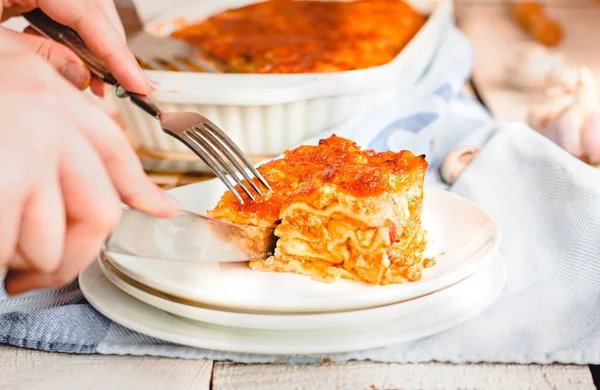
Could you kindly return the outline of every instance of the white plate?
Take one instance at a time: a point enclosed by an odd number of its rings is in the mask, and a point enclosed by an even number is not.
[[[178,316],[189,319],[223,326],[254,329],[287,330],[301,330],[345,327],[349,324],[360,326],[385,322],[390,318],[396,318],[409,315],[418,310],[440,302],[463,302],[468,296],[481,294],[486,295],[494,284],[489,281],[502,276],[503,260],[499,254],[484,265],[482,269],[467,279],[445,289],[429,295],[400,303],[368,309],[335,313],[302,314],[244,313],[229,311],[219,310],[166,295],[130,280],[113,268],[107,260],[99,259],[99,265],[104,275],[116,286],[133,297],[152,306]]]
[[[288,273],[264,273],[250,270],[246,263],[188,263],[165,260],[157,260],[114,254],[109,256],[119,270],[131,278],[150,287],[168,294],[214,306],[238,310],[298,313],[351,310],[391,304],[421,296],[447,287],[471,275],[478,270],[484,260],[496,254],[500,243],[500,231],[493,218],[472,202],[451,193],[432,188],[426,188],[422,215],[423,225],[428,232],[429,242],[426,255],[436,257],[437,264],[433,268],[424,270],[422,280],[417,282],[384,286],[379,286],[343,280],[328,284],[315,281],[306,276]],[[224,185],[216,179],[175,189],[172,193],[181,200],[185,210],[203,213],[214,206],[224,191]]]
[[[318,354],[346,352],[380,347],[421,338],[438,333],[464,322],[485,310],[500,294],[505,284],[506,270],[503,261],[496,261],[494,272],[486,273],[485,288],[475,293],[464,294],[458,299],[434,303],[404,317],[390,317],[381,324],[342,328],[311,330],[290,330],[286,331],[245,329],[225,327],[181,319],[142,302],[125,293],[112,284],[101,272],[97,261],[80,274],[79,281],[83,294],[92,306],[111,320],[137,332],[173,343],[199,348],[246,353],[291,355],[296,354]]]

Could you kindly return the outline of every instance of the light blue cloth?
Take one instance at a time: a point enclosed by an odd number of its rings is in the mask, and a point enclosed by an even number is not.
[[[417,153],[425,153],[431,165],[427,179],[429,185],[442,186],[437,167],[445,154],[458,145],[484,145],[483,149],[450,190],[477,202],[495,217],[503,230],[504,239],[502,249],[508,268],[507,286],[499,300],[482,314],[460,326],[425,339],[372,350],[329,356],[333,360],[366,359],[389,362],[449,361],[454,362],[579,363],[600,363],[600,173],[571,157],[544,138],[522,125],[494,123],[479,105],[461,96],[460,91],[471,70],[472,51],[468,41],[454,29],[442,47],[426,76],[410,95],[401,95],[364,117],[354,119],[336,128],[331,132],[354,139],[362,146],[382,150],[410,149]],[[80,353],[150,355],[231,360],[239,362],[281,362],[281,357],[219,352],[178,346],[135,333],[103,317],[85,302],[76,284],[61,289],[30,293],[11,300],[0,294],[0,342],[35,349]],[[289,358],[292,363],[320,361],[324,356]]]

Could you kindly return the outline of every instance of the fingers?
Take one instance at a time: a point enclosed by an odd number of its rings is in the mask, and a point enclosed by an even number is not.
[[[26,263],[27,268],[44,272],[52,272],[57,269],[62,256],[65,231],[64,205],[59,184],[58,177],[44,177],[25,204],[21,220],[19,239],[17,250],[18,255],[9,266],[11,270],[20,263]],[[57,172],[58,166],[51,170]]]
[[[162,218],[173,217],[180,207],[179,203],[151,181],[145,173],[139,159],[131,147],[122,130],[111,119],[104,116],[105,120],[98,119],[93,126],[87,125],[81,132],[86,135],[98,152],[122,201],[131,207]]]
[[[21,44],[10,47],[3,41],[0,49],[5,51],[0,78],[0,99],[4,90],[9,91],[0,104],[7,126],[20,132],[0,132],[0,162],[20,162],[24,170],[0,179],[0,203],[3,207],[0,222],[0,263],[9,262],[21,271],[9,271],[4,285],[9,293],[16,294],[32,289],[50,287],[68,283],[96,256],[108,234],[119,220],[121,207],[120,198],[131,206],[158,216],[171,216],[178,208],[168,200],[165,192],[154,185],[145,174],[138,159],[121,130],[102,110],[79,94],[75,88],[63,81],[49,65],[23,48]],[[63,240],[54,239],[49,227],[62,229]],[[18,158],[26,148],[31,155],[40,156],[37,160]],[[30,111],[22,107],[36,107],[35,115],[29,115]],[[60,221],[52,223],[42,221]]]
[[[19,191],[5,178],[0,185],[0,204],[5,205],[10,205],[10,207],[2,207],[2,215],[0,219],[0,270],[11,261],[14,256],[17,247],[19,230],[20,223],[20,219],[24,203],[21,199],[23,194]]]
[[[106,167],[112,182],[124,202],[130,206],[156,216],[168,218],[172,216],[177,212],[179,205],[161,189],[151,182],[145,173],[137,156],[131,147],[122,129],[95,104],[82,96],[72,87],[58,79],[50,72],[45,72],[43,79],[47,89],[60,98],[60,107],[66,116],[76,123],[81,134],[85,136],[97,151]],[[30,86],[25,85],[23,81],[17,82],[0,73],[0,81],[4,80],[5,86],[14,83],[14,87],[39,89],[39,82],[34,83]],[[7,71],[24,71],[24,66],[11,63],[6,67]],[[36,72],[40,74],[43,69],[51,71],[50,67],[44,68],[40,67]]]
[[[109,19],[115,28],[124,39],[126,38],[125,30],[118,13],[115,4],[114,0],[108,1],[100,1],[100,4],[106,15]]]
[[[103,98],[106,96],[109,86],[100,80],[92,76],[91,73],[86,66],[82,64],[83,69],[89,77],[89,83],[88,83],[91,90],[96,96]],[[43,38],[37,31],[30,27],[27,27],[23,32],[30,35],[38,37]],[[85,89],[88,85],[79,86],[71,79],[67,75],[63,74],[63,76],[69,80],[75,86],[81,90]],[[43,50],[38,50],[36,51],[38,54],[46,52]],[[66,47],[56,44],[60,47],[68,50]],[[74,56],[74,54],[70,52],[70,54]],[[78,57],[75,56],[78,61]]]
[[[70,50],[66,47],[53,41],[44,38],[36,34],[23,34],[8,30],[2,32],[9,38],[25,46],[29,49],[43,58],[55,68],[63,77],[80,90],[84,90],[89,86],[91,79],[91,75],[89,71],[82,61]]]
[[[105,97],[107,93],[109,88],[107,84],[96,78],[92,78],[90,84],[90,88],[93,93],[97,96],[103,98]]]
[[[52,18],[60,23],[70,26],[79,33],[93,52],[106,62],[111,71],[124,88],[142,94],[149,94],[153,92],[154,88],[128,48],[121,28],[115,27],[114,22],[115,17],[110,15],[109,7],[115,7],[111,0],[66,0],[59,2],[52,0],[37,0],[38,5]]]
[[[100,157],[114,186],[119,194],[122,201],[129,206],[159,217],[166,218],[172,217],[179,210],[179,203],[152,182],[145,173],[139,159],[130,145],[124,133],[117,123],[105,114],[100,108],[70,91],[65,91],[64,96],[69,98],[64,99],[63,106],[78,125],[81,132],[95,149]]]
[[[22,254],[17,251],[13,256],[11,260],[8,263],[8,267],[6,268],[12,271],[26,271],[31,269],[31,265],[29,261],[25,259],[25,258]]]
[[[17,250],[22,214],[27,199],[32,187],[29,171],[20,161],[23,151],[18,149],[26,144],[13,129],[19,129],[23,123],[31,123],[32,117],[18,115],[14,116],[2,114],[6,112],[18,112],[20,106],[18,102],[19,98],[0,88],[0,115],[4,127],[0,127],[0,165],[3,169],[0,184],[0,272],[13,258]],[[5,72],[0,72],[0,86],[2,83],[2,76]],[[1,131],[5,128],[9,131]]]
[[[100,251],[104,241],[110,232],[119,221],[120,217],[120,201],[98,156],[91,145],[74,131],[66,147],[65,153],[60,166],[60,183],[66,209],[67,227],[64,243],[64,249],[59,267],[52,272],[31,271],[19,272],[9,272],[6,278],[5,285],[7,292],[14,295],[33,289],[54,287],[69,283],[76,277],[77,273],[91,262]]]

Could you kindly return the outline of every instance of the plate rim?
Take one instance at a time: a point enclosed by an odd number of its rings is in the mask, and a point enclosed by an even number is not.
[[[221,297],[205,293],[200,296],[194,294],[190,291],[147,276],[148,274],[140,274],[123,264],[118,258],[133,258],[133,256],[115,255],[104,252],[106,256],[113,260],[113,264],[119,265],[119,270],[136,281],[149,286],[159,291],[185,299],[204,303],[213,306],[226,307],[233,310],[265,311],[274,312],[322,312],[327,311],[355,309],[388,304],[399,300],[398,293],[394,294],[390,293],[371,297],[360,302],[348,303],[341,303],[342,299],[336,299],[332,298],[325,302],[315,302],[317,301],[295,303],[277,304],[266,306],[256,302],[237,302],[233,303],[225,301]],[[466,198],[454,193],[431,186],[424,186],[424,196],[430,193],[434,196],[449,197],[472,208],[485,217],[489,222],[487,223],[493,231],[493,241],[487,251],[469,264],[450,271],[442,277],[449,281],[441,283],[435,281],[440,278],[436,278],[420,283],[416,282],[409,287],[412,292],[404,293],[405,300],[422,296],[449,286],[477,272],[485,260],[493,256],[498,252],[502,242],[502,235],[500,227],[496,220],[484,209],[476,203]],[[176,195],[184,191],[187,193],[198,192],[197,188],[205,186],[220,185],[217,179],[210,180],[176,188],[171,192]],[[389,286],[375,286],[384,288]]]
[[[79,281],[83,295],[92,306],[103,315],[115,323],[131,330],[150,337],[184,346],[207,349],[224,352],[294,356],[303,355],[341,353],[367,350],[419,339],[439,333],[466,322],[481,313],[492,305],[500,296],[506,285],[507,273],[506,262],[501,261],[502,272],[489,296],[473,295],[480,300],[466,308],[461,309],[460,313],[453,315],[451,319],[442,319],[435,324],[415,330],[409,333],[397,334],[397,323],[395,318],[378,327],[362,327],[358,329],[371,334],[377,334],[387,326],[393,337],[375,342],[368,338],[359,342],[353,337],[328,347],[325,342],[313,347],[307,342],[290,347],[276,339],[270,344],[260,340],[240,345],[230,341],[226,343],[209,339],[205,336],[191,335],[181,330],[181,327],[188,329],[203,329],[197,324],[193,325],[176,317],[135,299],[114,286],[99,270],[97,262],[94,262],[79,275]],[[89,287],[87,279],[95,267],[98,278],[104,278],[103,285],[125,299],[130,305],[134,305],[133,309],[129,309],[124,316],[114,313],[115,306],[108,303],[98,303],[97,297],[89,291],[93,287],[93,280]],[[129,318],[135,310],[148,312],[155,317],[152,324],[144,323]],[[290,339],[298,339],[298,331],[290,332]],[[214,332],[214,328],[225,328],[212,325],[208,330]],[[235,332],[230,332],[225,334],[235,337]],[[266,331],[274,333],[282,333],[277,331]]]
[[[127,294],[140,301],[158,309],[189,320],[203,322],[223,326],[247,329],[292,330],[303,330],[340,327],[342,323],[353,321],[368,324],[376,321],[392,312],[394,316],[408,315],[422,307],[436,303],[453,293],[459,288],[464,289],[464,283],[478,277],[479,273],[487,272],[494,267],[494,262],[504,261],[501,254],[497,253],[494,257],[486,260],[481,269],[474,274],[452,285],[424,296],[405,301],[369,308],[344,311],[312,313],[296,313],[242,312],[232,311],[226,308],[208,307],[176,297],[161,292],[143,285],[138,282],[130,280],[115,267],[106,257],[100,256],[97,260],[100,270],[111,283]],[[189,314],[189,310],[196,313],[195,317]],[[366,320],[360,318],[364,316],[370,317]],[[328,322],[318,326],[319,322]]]

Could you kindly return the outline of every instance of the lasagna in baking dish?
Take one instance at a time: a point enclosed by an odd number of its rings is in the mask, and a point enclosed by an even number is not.
[[[214,58],[226,64],[232,73],[316,73],[351,70],[371,67],[388,63],[402,50],[424,24],[427,19],[402,0],[356,0],[352,1],[270,0],[224,11],[201,22],[179,29],[173,33],[172,37],[183,40],[199,48]]]
[[[253,201],[246,197],[241,205],[229,191],[224,194],[215,209],[208,212],[209,217],[234,223],[265,227],[275,225],[276,246],[273,254],[266,259],[250,261],[250,267],[255,270],[299,273],[320,281],[329,282],[342,278],[382,285],[420,280],[422,268],[433,266],[433,260],[423,258],[426,241],[420,218],[423,198],[423,184],[427,163],[424,156],[416,156],[408,151],[379,153],[358,148],[354,142],[335,136],[319,141],[318,146],[302,146],[286,152],[282,158],[269,162],[257,168],[275,191]],[[255,237],[258,242],[265,238]]]

